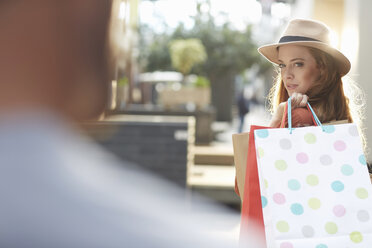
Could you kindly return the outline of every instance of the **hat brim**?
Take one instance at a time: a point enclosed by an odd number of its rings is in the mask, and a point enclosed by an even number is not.
[[[350,70],[351,66],[350,62],[347,57],[343,55],[340,51],[324,43],[315,41],[294,41],[292,42],[288,42],[272,44],[262,46],[258,48],[259,53],[265,57],[266,59],[275,64],[279,65],[278,56],[278,47],[285,45],[299,45],[309,47],[316,48],[327,53],[333,57],[338,65],[339,71],[342,76],[346,75]]]

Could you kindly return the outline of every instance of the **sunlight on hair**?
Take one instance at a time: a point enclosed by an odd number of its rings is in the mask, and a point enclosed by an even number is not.
[[[342,79],[345,96],[349,99],[349,106],[352,117],[354,123],[357,124],[359,133],[362,143],[365,154],[370,153],[366,143],[366,139],[364,134],[366,129],[363,123],[365,118],[366,98],[365,91],[361,88],[359,84],[358,84],[348,76],[344,76]]]

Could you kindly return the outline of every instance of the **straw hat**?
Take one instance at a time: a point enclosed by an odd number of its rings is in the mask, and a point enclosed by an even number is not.
[[[335,60],[338,66],[341,76],[346,75],[349,71],[351,66],[349,60],[339,51],[331,46],[329,37],[330,31],[328,27],[324,24],[320,22],[311,20],[295,19],[290,21],[286,29],[283,34],[278,43],[267,45],[262,46],[257,49],[264,57],[270,61],[275,64],[279,64],[278,57],[278,47],[287,44],[291,44],[304,46],[316,48],[325,52],[332,56]]]

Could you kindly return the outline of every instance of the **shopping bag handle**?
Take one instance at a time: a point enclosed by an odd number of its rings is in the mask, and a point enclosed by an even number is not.
[[[286,104],[285,104],[283,116],[281,122],[280,128],[285,128],[285,122],[287,118],[288,114],[288,101],[286,101]],[[316,115],[314,111],[312,109],[310,105],[308,105],[307,108],[310,113],[312,113],[311,118],[312,116],[312,120],[315,126],[319,126],[320,121],[319,120],[317,117],[316,118],[315,120],[314,115],[316,116]],[[289,119],[292,124],[291,111],[291,104],[289,107],[290,112],[289,110],[290,117]]]
[[[283,121],[285,121],[285,117],[288,116],[288,128],[290,131],[291,134],[293,129],[292,124],[291,101],[291,97],[289,97],[287,103],[286,102],[286,107],[285,109]],[[312,117],[313,121],[316,126],[320,126],[324,132],[324,128],[320,121],[316,115],[314,111],[309,102],[307,102],[307,109],[312,113]],[[284,126],[282,122],[283,128]]]

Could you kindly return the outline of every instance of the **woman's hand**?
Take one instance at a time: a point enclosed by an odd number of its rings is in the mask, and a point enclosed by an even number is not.
[[[306,107],[306,105],[308,101],[308,96],[304,94],[294,92],[291,96],[291,105],[292,109],[302,107]],[[277,127],[279,126],[282,119],[286,102],[281,102],[283,103],[280,103],[273,116],[270,122],[269,126],[272,127]]]
[[[308,101],[308,96],[304,94],[300,93],[298,93],[294,92],[291,96],[291,103],[292,109],[300,107],[306,107],[306,105]]]

